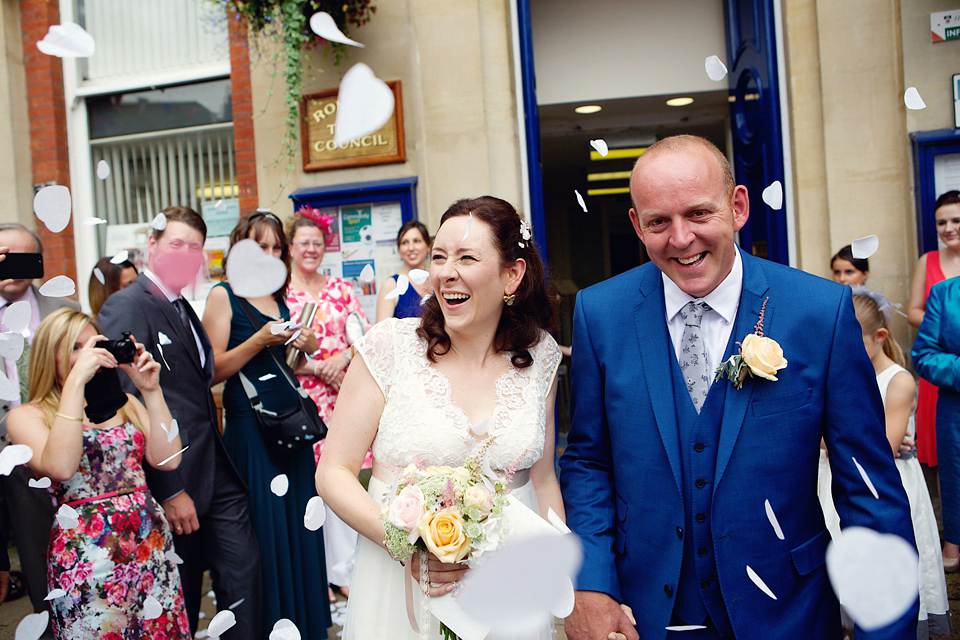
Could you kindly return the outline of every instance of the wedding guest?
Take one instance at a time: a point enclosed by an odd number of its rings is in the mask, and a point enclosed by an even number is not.
[[[104,257],[97,262],[91,274],[88,287],[88,294],[93,318],[96,319],[98,313],[103,304],[109,296],[131,284],[137,279],[138,271],[134,265],[128,259],[114,265],[112,258]]]
[[[178,571],[165,554],[173,550],[172,535],[161,510],[146,485],[142,461],[175,469],[179,464],[180,437],[166,434],[172,418],[159,385],[160,364],[137,342],[133,364],[119,364],[114,354],[96,344],[104,339],[88,316],[76,310],[61,309],[48,316],[38,327],[31,354],[29,402],[12,410],[6,420],[13,443],[28,445],[34,452],[28,466],[38,475],[55,481],[53,492],[59,503],[75,509],[80,524],[66,524],[60,517],[53,527],[49,550],[48,588],[67,592],[52,600],[54,636],[59,639],[138,635],[142,637],[191,638]],[[88,417],[84,391],[97,371],[121,368],[140,392],[143,404],[132,396],[111,416],[96,422]],[[160,615],[156,618],[145,610],[151,598],[159,603]]]
[[[368,638],[419,638],[408,621],[405,597],[406,570],[386,552],[380,509],[394,481],[396,471],[417,460],[428,465],[460,465],[487,444],[486,457],[495,471],[516,468],[512,495],[544,516],[550,507],[563,518],[562,504],[554,469],[554,411],[560,350],[549,334],[553,313],[546,289],[545,271],[526,224],[508,202],[487,196],[455,202],[444,214],[433,245],[429,282],[431,296],[424,306],[422,318],[389,319],[377,324],[355,345],[358,355],[348,370],[317,472],[317,490],[334,511],[362,535],[343,634],[345,640]],[[429,562],[430,596],[448,594],[466,570],[463,564],[443,564],[433,556]],[[368,494],[356,479],[369,447],[373,446],[374,464]],[[526,637],[553,638],[552,623]],[[438,638],[439,628],[434,618],[428,636]],[[409,561],[419,575],[419,558]]]
[[[960,191],[952,190],[940,195],[936,201],[934,213],[937,233],[943,247],[926,253],[920,257],[912,281],[907,311],[908,322],[915,327],[919,327],[924,319],[926,301],[932,287],[938,282],[960,275]],[[938,456],[936,418],[938,388],[922,376],[919,381],[918,406],[916,414],[918,460],[934,469],[938,466]],[[948,571],[957,571],[960,567],[960,546],[947,540],[943,548],[944,565]]]
[[[247,299],[236,296],[229,283],[219,283],[209,293],[202,322],[212,345],[215,370],[213,384],[226,380],[223,395],[225,419],[224,444],[250,491],[251,517],[259,544],[262,573],[262,620],[266,631],[282,618],[291,619],[306,638],[324,638],[331,623],[329,606],[316,606],[315,599],[327,584],[325,573],[323,534],[304,528],[303,517],[307,503],[315,494],[312,481],[315,465],[311,446],[280,456],[268,448],[240,379],[240,372],[253,384],[264,409],[278,413],[297,406],[300,398],[267,349],[272,349],[282,364],[285,357],[281,345],[293,338],[291,345],[308,353],[317,350],[317,338],[309,327],[302,328],[297,338],[293,329],[276,330],[278,324],[290,320],[291,315],[285,302],[286,282],[271,295]],[[289,250],[280,220],[272,213],[258,212],[240,218],[230,237],[231,247],[248,238],[257,241],[265,253],[289,264]],[[283,496],[273,495],[271,481],[282,473],[288,479],[288,489]]]
[[[322,214],[318,209],[304,207],[297,211],[288,230],[292,261],[291,278],[286,300],[292,318],[299,319],[305,305],[311,303],[317,307],[311,326],[319,342],[319,348],[303,352],[309,355],[299,360],[296,372],[302,385],[318,408],[321,416],[328,424],[332,415],[341,383],[352,356],[347,333],[348,318],[353,315],[365,330],[370,326],[357,295],[347,281],[319,272],[332,231],[333,218]],[[333,603],[336,599],[333,588],[348,596],[357,544],[357,532],[346,525],[326,505],[327,513],[323,529],[327,575],[330,585],[328,596]],[[318,461],[324,446],[321,441],[313,448]]]
[[[862,258],[855,258],[853,255],[851,245],[846,245],[837,252],[831,260],[831,268],[834,282],[853,286],[860,285],[865,285],[869,274],[869,263],[868,259]]]
[[[926,301],[924,315],[912,351],[914,367],[920,376],[938,388],[936,415],[937,447],[944,542],[943,555],[944,569],[949,572],[957,571],[960,560],[950,554],[950,549],[956,549],[960,543],[960,278],[954,277],[932,286]]]
[[[817,466],[821,437],[827,442],[834,479],[834,500],[844,526],[863,525],[914,542],[908,502],[885,437],[881,399],[854,314],[851,289],[751,255],[737,248],[734,237],[750,217],[747,187],[736,185],[726,156],[706,139],[684,135],[661,139],[637,160],[631,176],[631,222],[652,261],[578,293],[574,319],[571,427],[560,473],[569,525],[583,543],[584,555],[574,609],[564,624],[569,640],[608,638],[769,638],[773,628],[781,639],[838,638],[840,611],[824,565],[828,537],[817,496]],[[858,640],[873,638],[916,640],[916,602],[897,621],[876,632],[857,631]],[[764,505],[768,502],[785,537],[780,540],[769,520]],[[853,457],[873,481],[879,501],[862,480]],[[629,604],[636,616],[636,629],[617,603]],[[768,596],[750,576],[747,566],[777,599]],[[692,632],[666,629],[687,625],[706,628]],[[734,354],[742,356],[744,371],[729,360]]]
[[[399,274],[395,274],[386,279],[381,285],[377,303],[377,323],[389,317],[403,318],[420,316],[422,297],[429,291],[426,283],[418,284],[409,280],[411,269],[425,270],[430,246],[430,236],[425,225],[417,220],[410,220],[402,225],[397,235],[397,247],[404,265]],[[387,298],[387,294],[395,289],[400,275],[406,276],[410,286],[398,297]]]
[[[906,362],[902,349],[889,331],[889,311],[892,306],[882,294],[857,286],[854,290],[853,301],[857,319],[861,326],[864,345],[873,365],[884,406],[886,433],[911,509],[911,518],[920,558],[920,609],[917,638],[928,638],[932,635],[949,635],[951,630],[950,618],[937,521],[914,446],[903,446],[904,442],[912,442],[915,430],[916,384],[911,374],[904,369]],[[840,536],[840,523],[830,492],[832,477],[822,455],[819,493],[826,523],[834,541]]]

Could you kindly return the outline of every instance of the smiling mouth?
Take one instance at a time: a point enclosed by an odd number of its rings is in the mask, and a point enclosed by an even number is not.
[[[706,255],[706,252],[702,252],[688,258],[674,258],[677,262],[684,266],[691,266],[698,263],[702,261]]]
[[[466,302],[470,297],[469,295],[460,293],[445,293],[441,295],[446,302],[447,302],[448,306],[457,306]]]

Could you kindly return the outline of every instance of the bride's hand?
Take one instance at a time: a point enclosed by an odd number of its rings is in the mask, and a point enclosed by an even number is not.
[[[430,583],[430,597],[436,597],[448,594],[456,588],[458,582],[464,578],[468,569],[467,565],[460,563],[450,564],[442,562],[431,553],[428,557],[428,579]],[[419,551],[411,557],[411,570],[413,578],[419,581],[419,573],[420,563],[419,554],[425,552]]]

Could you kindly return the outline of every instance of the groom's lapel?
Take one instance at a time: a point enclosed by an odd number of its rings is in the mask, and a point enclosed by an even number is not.
[[[640,296],[635,305],[634,315],[638,339],[638,351],[642,362],[643,376],[657,425],[677,486],[681,490],[681,476],[680,449],[673,389],[671,381],[672,360],[675,356],[667,329],[665,307],[660,270],[651,268],[647,270],[640,284]]]
[[[743,286],[737,315],[728,350],[725,359],[738,352],[739,346],[734,343],[742,341],[745,336],[754,332],[769,287],[762,266],[761,260],[748,255],[741,251],[743,262]],[[725,395],[718,447],[714,488],[718,485],[728,463],[745,417],[757,380],[748,374],[740,390],[734,389],[730,380],[722,378],[714,383],[730,385]],[[772,301],[768,301],[764,313],[764,333],[768,333],[772,326],[774,306]]]

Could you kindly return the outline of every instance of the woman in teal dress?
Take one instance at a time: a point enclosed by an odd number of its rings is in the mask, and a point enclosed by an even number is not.
[[[213,347],[215,362],[214,383],[227,380],[222,397],[225,417],[224,444],[249,488],[252,519],[260,547],[263,582],[263,639],[281,617],[293,621],[303,637],[311,640],[325,638],[331,622],[329,607],[324,596],[327,587],[322,530],[310,531],[303,525],[306,504],[316,493],[313,485],[314,459],[311,447],[278,456],[269,450],[259,430],[257,421],[237,374],[241,371],[255,386],[265,409],[278,412],[288,409],[298,402],[297,395],[266,348],[273,348],[280,360],[284,360],[283,345],[295,334],[294,330],[272,331],[273,326],[291,318],[285,302],[286,283],[272,295],[247,300],[259,325],[254,327],[228,283],[221,283],[211,289],[202,320]],[[258,242],[266,254],[278,258],[289,266],[289,249],[279,220],[274,214],[258,212],[241,218],[231,235],[231,247],[241,240],[250,238]],[[291,344],[310,354],[318,348],[317,339],[309,329],[304,329]],[[275,495],[271,489],[272,480],[281,474],[286,476],[289,488],[283,496]]]

